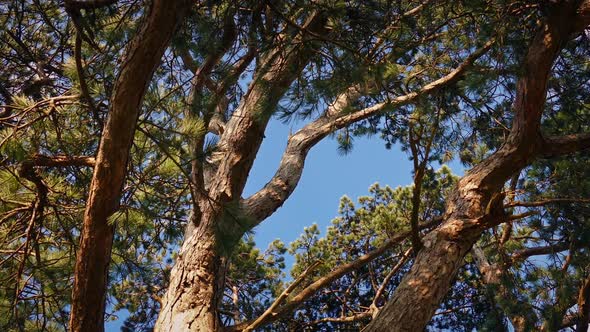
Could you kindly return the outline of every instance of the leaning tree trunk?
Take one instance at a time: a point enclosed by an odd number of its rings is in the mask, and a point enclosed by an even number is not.
[[[69,325],[71,331],[103,331],[104,311],[108,271],[114,234],[114,225],[108,223],[108,217],[117,210],[125,176],[129,151],[132,144],[136,124],[145,91],[174,31],[190,8],[192,1],[184,0],[155,0],[152,4],[145,22],[136,36],[127,48],[111,98],[108,118],[103,130],[85,211],[75,269],[71,311]]]
[[[513,107],[515,114],[512,130],[507,140],[499,150],[467,173],[459,182],[457,187],[448,199],[443,225],[423,238],[423,247],[418,254],[411,269],[403,279],[390,300],[372,322],[367,326],[366,331],[423,331],[450,287],[465,257],[484,230],[506,220],[502,204],[503,196],[500,192],[505,182],[516,172],[527,165],[536,157],[542,154],[544,139],[540,132],[540,120],[546,98],[547,82],[551,67],[563,45],[573,33],[583,29],[577,17],[577,4],[567,3],[551,6],[550,15],[537,34],[531,44],[524,62],[524,73],[517,85],[517,96]]]

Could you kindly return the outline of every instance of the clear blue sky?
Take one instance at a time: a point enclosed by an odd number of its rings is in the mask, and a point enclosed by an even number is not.
[[[275,239],[280,239],[287,245],[298,237],[306,226],[317,223],[323,234],[337,213],[340,197],[346,195],[355,201],[360,196],[366,195],[370,186],[376,182],[393,187],[412,184],[412,166],[407,155],[396,146],[387,151],[383,140],[376,136],[369,138],[355,138],[353,151],[345,155],[339,154],[336,140],[328,137],[314,147],[309,153],[301,180],[294,192],[281,208],[254,230],[257,246],[263,250]],[[266,138],[263,143],[249,177],[243,197],[247,197],[261,188],[272,178],[278,166],[290,132],[295,132],[301,124],[284,124],[277,120],[272,120],[265,133]],[[109,322],[104,326],[107,332],[119,331],[127,312],[118,312],[118,321]],[[459,163],[454,162],[449,165],[458,176],[463,173],[463,169]],[[286,257],[287,275],[293,261],[292,257]]]

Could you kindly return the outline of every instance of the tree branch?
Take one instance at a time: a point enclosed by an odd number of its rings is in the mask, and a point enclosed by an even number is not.
[[[578,319],[576,323],[576,332],[588,331],[588,328],[590,320],[590,275],[584,281],[580,289],[577,301],[578,309]]]
[[[564,251],[570,249],[570,242],[561,242],[556,244],[547,246],[535,247],[523,249],[518,251],[511,255],[511,263],[515,263],[526,259],[532,256],[546,255],[553,254]],[[581,245],[577,245],[579,246],[574,247],[581,247]]]
[[[38,154],[36,154],[33,158],[26,162],[30,162],[33,166],[48,167],[53,167],[76,166],[83,166],[94,167],[95,163],[95,158],[87,156],[69,156],[63,155],[49,156]]]
[[[125,179],[129,156],[142,103],[148,86],[175,31],[188,13],[195,2],[188,0],[177,0],[173,1],[155,0],[146,4],[145,19],[139,27],[135,35],[127,45],[118,67],[118,72],[109,104],[110,109],[102,132],[92,179],[89,189],[83,223],[80,233],[80,244],[77,251],[72,295],[69,327],[71,331],[103,331],[103,327],[108,271],[115,228],[107,219],[118,209]]]
[[[314,48],[304,34],[298,34],[293,41],[293,46],[286,49],[278,49],[265,56],[265,61],[258,69],[246,95],[233,113],[227,124],[224,132],[221,136],[217,145],[219,149],[217,155],[225,155],[219,163],[216,174],[212,179],[211,190],[217,198],[224,197],[219,201],[230,201],[240,196],[246,181],[247,176],[264,136],[264,130],[280,99],[292,83],[300,74],[314,53]],[[327,19],[324,13],[315,13],[308,18],[305,25],[309,30],[324,33]]]
[[[505,218],[507,219],[502,221],[503,222],[509,222],[522,219],[530,216],[538,214],[538,212],[536,211],[529,211],[519,214],[509,215]]]
[[[336,317],[328,317],[316,320],[305,325],[307,326],[311,326],[327,322],[340,323],[345,323],[354,322],[366,319],[370,319],[372,317],[372,313],[369,311],[365,311],[367,312],[363,312],[353,315],[354,316]]]
[[[581,134],[576,134],[545,138],[540,155],[543,158],[551,158],[566,155],[585,150],[590,148],[590,133],[585,133]]]
[[[410,257],[410,253],[412,252],[412,247],[406,251],[398,262],[387,275],[384,279],[379,288],[376,292],[373,300],[370,306],[370,313],[373,318],[377,315],[378,311],[377,301],[381,298],[389,282],[393,277],[405,264]]]
[[[275,310],[291,293],[307,276],[310,273],[318,266],[321,264],[321,261],[316,261],[307,268],[297,279],[282,292],[266,311],[253,322],[246,327],[243,331],[245,332],[249,332],[255,329],[261,325],[266,319],[268,317],[275,314]]]
[[[348,90],[339,96],[327,112],[328,116],[319,118],[301,129],[289,138],[287,146],[275,175],[262,189],[248,198],[242,201],[242,207],[245,212],[256,225],[276,211],[291,194],[299,182],[303,169],[305,160],[310,149],[322,139],[336,130],[386,111],[412,102],[421,97],[458,81],[475,61],[489,50],[496,40],[492,39],[479,49],[466,58],[464,62],[448,74],[426,85],[421,89],[352,113],[345,112],[350,100],[357,93]]]
[[[576,21],[575,25],[576,27],[576,31],[582,30],[586,28],[590,23],[590,1],[582,1],[582,2],[579,7],[576,14]]]
[[[483,250],[480,246],[476,244],[472,247],[471,254],[483,279],[486,284],[499,284],[502,271],[496,264],[491,264],[487,258]]]
[[[590,203],[590,199],[578,198],[551,198],[542,200],[537,201],[529,202],[516,201],[505,205],[505,207],[538,207],[556,203]]]
[[[530,45],[526,56],[522,64],[523,73],[517,83],[512,130],[501,148],[471,169],[459,181],[455,189],[447,198],[444,224],[423,238],[424,247],[416,256],[412,268],[405,275],[391,298],[374,320],[366,327],[366,331],[420,331],[424,329],[451,286],[454,279],[463,263],[464,258],[485,230],[498,223],[492,222],[484,222],[490,209],[484,207],[502,205],[494,201],[505,182],[514,174],[531,163],[538,154],[541,135],[539,126],[546,100],[547,82],[555,60],[562,48],[575,32],[572,25],[577,3],[566,2],[552,8],[546,21],[542,22],[538,31]]]
[[[88,104],[89,108],[93,115],[94,119],[101,128],[103,124],[100,118],[97,107],[95,105],[91,95],[89,91],[88,85],[84,74],[84,70],[81,51],[82,43],[82,36],[83,32],[78,30],[76,33],[74,53],[76,68],[79,81],[80,89],[82,96]]]
[[[483,250],[479,245],[475,244],[472,248],[471,253],[474,260],[485,284],[489,286],[493,285],[495,288],[487,288],[489,292],[493,289],[499,292],[501,297],[505,299],[505,301],[498,303],[499,307],[503,313],[512,323],[516,332],[525,331],[527,326],[534,326],[535,318],[533,309],[530,306],[530,304],[520,301],[514,295],[511,289],[504,283],[502,283],[502,277],[507,271],[508,266],[490,263]],[[506,305],[506,301],[509,301],[518,304],[523,308],[521,313],[509,309]],[[493,299],[499,296],[494,293],[488,293],[491,299]]]
[[[282,306],[275,309],[272,315],[268,315],[258,323],[258,327],[269,324],[278,319],[282,316],[291,312],[301,305],[308,299],[322,289],[328,286],[333,282],[344,275],[365,265],[377,258],[393,247],[399,244],[410,236],[411,231],[406,231],[395,236],[389,239],[381,246],[349,263],[340,266],[328,274],[318,279],[306,287]],[[421,230],[433,227],[439,223],[442,218],[436,218],[419,226]],[[246,322],[244,323],[228,327],[226,331],[241,331],[251,323]]]

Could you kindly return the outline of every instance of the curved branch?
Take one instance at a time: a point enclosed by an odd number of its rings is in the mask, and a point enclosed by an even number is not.
[[[248,198],[242,201],[242,207],[244,211],[256,225],[276,211],[292,193],[300,180],[308,152],[314,145],[334,131],[392,109],[412,102],[421,97],[458,81],[475,61],[488,51],[496,40],[492,39],[465,59],[460,65],[448,74],[426,85],[419,90],[395,98],[352,113],[346,112],[347,106],[358,97],[355,87],[347,89],[345,93],[341,94],[326,112],[328,116],[319,118],[301,129],[289,138],[287,146],[275,175],[262,189]]]

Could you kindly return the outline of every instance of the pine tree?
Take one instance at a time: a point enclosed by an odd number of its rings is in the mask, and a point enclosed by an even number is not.
[[[575,326],[579,331],[588,326],[587,219],[588,187],[586,182],[588,137],[587,0],[529,4],[516,1],[232,1],[117,1],[109,0],[49,2],[19,0],[1,3],[0,60],[0,267],[0,330],[45,330],[100,331],[120,308],[131,312],[124,329],[186,330],[327,329],[408,330],[437,329],[556,329]],[[389,148],[399,143],[413,163],[413,187],[391,189],[375,185],[357,204],[343,198],[339,216],[323,238],[313,225],[290,247],[276,241],[263,253],[253,245],[252,230],[275,212],[297,188],[308,152],[320,141],[335,136],[343,153],[352,150],[355,136],[379,134]],[[300,129],[291,134],[273,179],[251,197],[241,195],[270,121],[293,121]],[[458,158],[471,169],[457,181],[445,167],[435,173],[433,165]],[[289,284],[283,279],[283,257],[288,249],[296,258]]]

